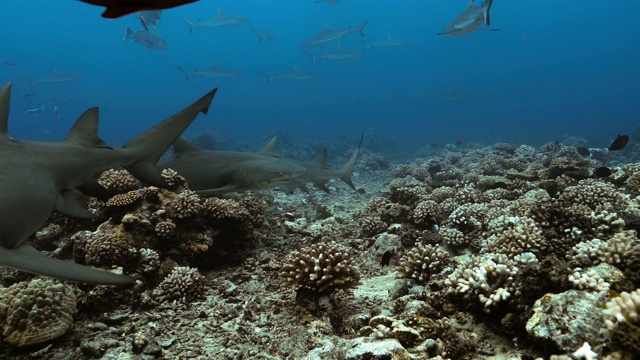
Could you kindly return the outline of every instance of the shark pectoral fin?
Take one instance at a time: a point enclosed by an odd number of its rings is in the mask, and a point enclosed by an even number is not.
[[[23,244],[10,250],[0,246],[0,266],[4,266],[32,273],[71,281],[82,282],[93,284],[116,285],[125,285],[135,283],[135,278],[129,276],[116,274],[96,269],[70,262],[49,257],[27,244]]]
[[[55,211],[66,216],[83,219],[90,219],[95,217],[95,215],[87,210],[80,202],[83,197],[87,196],[74,189],[70,189],[68,190],[63,190],[56,198],[54,210]]]
[[[330,191],[327,185],[327,182],[321,182],[317,183],[313,183],[313,185],[326,193],[330,193]]]

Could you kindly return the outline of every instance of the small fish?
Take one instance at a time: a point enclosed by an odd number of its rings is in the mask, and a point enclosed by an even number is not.
[[[387,250],[382,256],[381,262],[381,266],[383,267],[389,265],[390,263],[391,257],[392,259],[393,254],[391,251]]]
[[[37,95],[37,94],[34,90],[30,90],[30,91],[23,93],[22,92],[22,96],[27,98],[29,97],[33,97]]]
[[[11,60],[7,60],[3,59],[4,60],[0,60],[0,63],[4,64],[2,65],[11,66],[16,66],[16,63],[15,62]]]
[[[589,157],[591,154],[588,148],[584,147],[579,147],[578,149],[577,147],[577,152],[584,157]]]
[[[435,234],[439,233],[440,228],[438,219],[433,215],[432,214],[428,214],[426,218],[426,223],[430,225],[431,225],[431,229]]]
[[[45,108],[44,103],[43,105],[39,107],[35,106],[30,108],[25,111],[25,114],[32,115],[45,111]]]
[[[615,151],[623,149],[627,144],[629,139],[629,135],[618,135],[618,137],[616,138],[608,149],[608,150],[613,151]]]
[[[606,177],[610,176],[613,172],[610,168],[606,167],[599,167],[595,169],[593,173],[595,177]]]

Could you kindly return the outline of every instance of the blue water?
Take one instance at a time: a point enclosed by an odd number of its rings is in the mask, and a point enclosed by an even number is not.
[[[503,142],[538,145],[570,135],[587,137],[591,146],[606,146],[617,134],[630,133],[638,126],[640,114],[640,27],[637,22],[640,0],[595,1],[517,1],[495,0],[491,13],[491,27],[499,32],[478,31],[459,37],[438,35],[469,3],[465,0],[343,0],[336,4],[318,3],[308,0],[247,1],[227,0],[208,0],[164,11],[156,31],[167,40],[169,51],[150,50],[123,38],[126,26],[142,29],[135,14],[110,21],[100,17],[102,8],[71,0],[27,0],[2,3],[0,14],[0,59],[16,62],[15,66],[0,65],[0,80],[14,82],[10,130],[16,139],[56,140],[62,138],[77,116],[88,107],[100,106],[100,135],[106,142],[117,146],[193,101],[214,87],[220,88],[209,116],[198,118],[188,131],[193,134],[205,128],[214,128],[235,140],[257,139],[278,132],[294,137],[352,135],[356,139],[360,133],[389,134],[411,150],[430,143],[452,143],[459,139],[486,143]],[[367,18],[365,41],[383,41],[388,35],[409,42],[406,47],[372,48],[358,60],[343,62],[319,62],[314,65],[298,46],[320,31],[325,23],[331,28],[355,26]],[[180,14],[192,19],[214,17],[218,7],[226,13],[252,18],[250,22],[237,28],[195,30],[191,35]],[[209,68],[213,63],[244,72],[244,77],[233,79],[192,78],[186,81],[175,65],[190,69]],[[60,71],[83,75],[85,80],[68,84],[37,84],[35,98],[24,98],[21,94],[30,90],[29,79],[49,75],[54,67]],[[301,82],[275,80],[271,85],[256,72],[275,73],[289,71],[296,65],[319,76],[317,80]],[[278,37],[274,42],[259,43],[250,26],[261,30],[267,27]],[[363,51],[359,34],[338,40],[342,47]],[[452,90],[462,90],[470,95],[462,100],[442,100]],[[27,108],[44,104],[46,111],[34,115],[24,114]],[[57,106],[61,116],[56,123],[53,109]]]

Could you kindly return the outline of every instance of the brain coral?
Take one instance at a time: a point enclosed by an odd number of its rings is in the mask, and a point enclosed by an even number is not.
[[[352,289],[360,285],[360,273],[357,268],[353,265],[351,257],[346,253],[325,243],[317,243],[298,251],[293,252],[289,259],[282,268],[280,274],[283,279],[282,286],[309,289],[318,293],[332,293],[337,290],[342,289]]]
[[[35,279],[28,282],[21,282],[4,289],[0,290],[0,318],[2,322],[4,341],[16,346],[26,346],[46,342],[64,334],[73,323],[73,315],[76,310],[76,297],[71,288],[48,279]]]

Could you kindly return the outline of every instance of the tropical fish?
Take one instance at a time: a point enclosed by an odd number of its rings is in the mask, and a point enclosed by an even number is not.
[[[213,28],[237,27],[251,20],[241,16],[225,14],[219,8],[217,14],[217,15],[209,19],[200,21],[193,22],[188,19],[184,16],[182,17],[189,27],[189,33],[190,33],[197,29],[204,28],[204,29]]]
[[[606,177],[610,176],[613,172],[610,168],[606,167],[599,167],[595,169],[594,169],[593,173],[595,177]]]
[[[623,149],[627,144],[629,140],[629,136],[627,135],[618,135],[617,137],[612,143],[608,149],[608,150],[613,151],[615,151]]]
[[[272,84],[273,80],[280,80],[301,81],[312,80],[318,78],[315,74],[301,70],[295,65],[292,70],[287,72],[272,74],[266,74],[261,72],[257,72],[268,81],[268,84]]]
[[[32,83],[68,83],[77,82],[83,80],[84,76],[68,73],[59,72],[55,67],[52,72],[49,76],[32,79]]]
[[[106,7],[106,10],[103,12],[102,17],[107,18],[117,18],[129,14],[144,10],[158,10],[171,8],[195,2],[199,0],[79,0],[89,4]]]
[[[14,139],[8,132],[8,120],[10,101],[11,84],[7,84],[0,91],[0,169],[11,169],[3,172],[0,179],[0,266],[62,279],[97,284],[124,285],[133,283],[136,278],[104,271],[47,256],[26,243],[27,238],[37,231],[55,211],[64,215],[84,219],[91,218],[95,215],[86,210],[79,200],[82,195],[79,188],[85,181],[110,168],[123,167],[138,179],[150,185],[162,187],[168,186],[154,165],[167,149],[193,121],[200,112],[206,114],[216,90],[210,92],[194,103],[134,138],[121,148],[111,148],[97,135],[98,119],[98,107],[90,108],[80,116],[62,141],[56,142],[24,141]]]
[[[154,32],[147,32],[143,30],[133,31],[127,26],[125,33],[124,40],[133,39],[134,42],[144,46],[147,48],[157,50],[167,50],[168,48],[166,41],[161,36]]]
[[[267,29],[266,27],[264,31],[259,31],[252,27],[251,28],[254,33],[255,33],[258,38],[258,42],[266,41],[266,42],[275,40],[276,36],[272,33],[270,32],[268,28]]]
[[[44,104],[41,106],[36,106],[28,108],[25,112],[25,114],[32,115],[34,115],[40,112],[46,111],[45,110],[45,106]]]
[[[577,151],[581,156],[585,157],[589,157],[591,154],[588,148],[584,147],[579,147],[578,146]]]
[[[201,77],[205,78],[209,77],[214,78],[236,78],[244,75],[240,72],[235,70],[224,68],[216,64],[215,64],[209,69],[195,69],[190,71],[186,70],[181,67],[176,65],[177,68],[183,73],[185,77],[185,81],[189,80],[189,76]]]
[[[354,28],[350,27],[339,29],[333,30],[329,29],[327,25],[325,25],[322,31],[305,42],[299,47],[305,48],[318,47],[322,47],[326,44],[355,33],[360,33],[361,36],[365,36],[363,30],[365,25],[367,24],[368,20],[366,20]]]
[[[22,93],[22,96],[27,98],[36,96],[37,94],[35,90],[29,90],[29,91]]]
[[[291,161],[279,158],[275,142],[271,142],[260,152],[242,152],[203,150],[183,139],[178,139],[173,145],[173,153],[170,158],[159,162],[157,166],[159,170],[171,168],[186,179],[190,189],[201,195],[218,195],[226,193],[276,187],[283,185],[300,176],[306,171],[304,167]]]
[[[351,50],[343,48],[338,44],[335,50],[329,52],[314,54],[309,52],[305,50],[305,52],[311,59],[312,64],[315,64],[316,60],[338,61],[353,60],[359,58],[364,55],[364,53]]]
[[[149,26],[151,26],[155,28],[157,27],[156,21],[161,19],[161,16],[162,10],[145,10],[140,12],[139,18],[142,25],[146,32],[149,33]]]
[[[499,31],[499,29],[478,29],[484,23],[489,26],[490,24],[490,10],[493,0],[485,0],[481,6],[473,6],[474,0],[471,0],[467,8],[459,15],[441,32],[437,35],[443,34],[453,36],[460,36],[475,30],[494,31]]]

